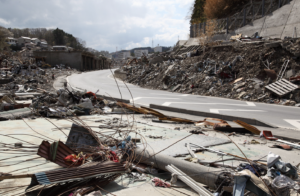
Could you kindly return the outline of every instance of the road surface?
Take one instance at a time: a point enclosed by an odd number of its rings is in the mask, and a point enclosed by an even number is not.
[[[175,93],[158,90],[145,89],[131,84],[127,84],[129,91],[126,86],[121,80],[117,80],[119,87],[118,88],[110,70],[103,70],[99,71],[96,71],[73,75],[67,78],[71,86],[82,89],[95,92],[99,89],[98,94],[120,98],[119,88],[120,89],[123,99],[128,99],[135,103],[146,106],[150,104],[154,104],[200,111],[224,114],[257,119],[271,124],[280,127],[296,129],[300,129],[300,108],[294,107],[268,104],[235,100],[222,98],[204,96],[196,95]]]

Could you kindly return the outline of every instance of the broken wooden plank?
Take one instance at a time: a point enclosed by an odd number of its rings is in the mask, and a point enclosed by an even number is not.
[[[282,79],[266,86],[266,90],[267,89],[280,96],[281,96],[285,95],[299,88],[298,86],[284,79]]]

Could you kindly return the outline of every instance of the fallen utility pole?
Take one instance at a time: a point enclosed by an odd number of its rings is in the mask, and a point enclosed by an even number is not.
[[[187,176],[187,175],[172,164],[167,166],[166,165],[166,169],[173,174],[176,174],[180,180],[187,184],[189,186],[197,192],[198,192],[200,196],[213,196],[213,194],[211,193],[206,189],[191,178],[192,177]]]
[[[198,182],[208,186],[213,189],[217,188],[216,182],[219,181],[222,175],[223,174],[227,173],[224,169],[214,168],[201,165],[175,158],[162,154],[155,154],[152,149],[137,148],[135,149],[136,159],[134,159],[138,162],[144,163],[160,169],[166,171],[166,166],[167,166],[171,163],[194,180]]]

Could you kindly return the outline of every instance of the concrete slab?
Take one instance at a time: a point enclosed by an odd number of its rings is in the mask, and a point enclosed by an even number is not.
[[[58,166],[41,158],[38,157],[34,151],[43,140],[48,140],[51,142],[55,140],[65,141],[73,122],[65,119],[44,119],[40,118],[35,120],[25,119],[26,122],[19,120],[0,122],[0,144],[2,148],[1,155],[0,165],[5,172],[12,172],[12,174],[22,174],[31,173],[58,168]],[[189,131],[195,129],[194,125],[162,123],[153,123],[151,117],[145,118],[145,115],[93,115],[79,117],[94,130],[106,134],[111,134],[111,129],[99,128],[97,127],[104,124],[99,121],[115,121],[112,119],[123,119],[123,123],[129,123],[129,127],[122,130],[131,129],[136,130],[137,134],[132,134],[131,137],[139,137],[143,136],[150,147],[159,151],[182,138],[189,135]],[[243,150],[247,157],[254,159],[259,158],[265,155],[270,151],[280,155],[285,162],[289,162],[294,165],[300,162],[299,150],[286,151],[279,149],[268,148],[272,145],[276,143],[248,135],[237,135],[230,138]],[[109,186],[103,188],[118,195],[150,195],[181,195],[181,192],[190,195],[194,195],[194,192],[189,189],[171,189],[155,188],[150,181],[153,176],[148,177],[146,182],[132,183],[128,183],[130,179],[126,179],[126,176],[122,176]],[[187,152],[184,146],[185,142],[189,142],[201,145],[212,145],[221,144],[212,148],[242,156],[242,154],[234,144],[224,144],[229,139],[224,134],[213,131],[204,131],[206,136],[202,135],[194,135],[188,140],[180,142],[171,148],[174,152],[166,150],[162,152],[171,155],[183,153]],[[24,179],[22,180],[6,180],[0,182],[0,188],[18,186],[25,186],[18,189],[14,192],[10,192],[8,195],[16,195],[24,192],[25,187],[30,183],[30,179]],[[10,149],[5,151],[2,151],[9,148],[2,144],[13,144],[21,141],[24,146],[28,146],[34,152],[21,152]],[[219,160],[223,158],[205,153],[196,155],[201,159],[210,160]],[[190,115],[176,113],[180,117],[195,120],[202,120],[201,117]],[[250,141],[253,139],[265,144],[249,144],[243,145],[244,141]],[[163,136],[163,139],[150,139],[147,135]],[[176,114],[169,112],[163,112],[167,115],[176,116]],[[1,193],[9,190],[0,189],[1,195],[7,195]],[[162,176],[161,179],[168,179],[170,176]],[[178,126],[181,130],[173,130]],[[131,127],[133,121],[137,123]],[[235,123],[229,122],[233,127]],[[21,149],[25,151],[30,151],[27,149]]]
[[[161,153],[169,156],[173,156],[185,154],[188,154],[188,150],[185,146],[186,143],[192,143],[204,146],[213,146],[231,142],[227,139],[223,139],[212,137],[208,137],[204,135],[193,135],[177,143],[176,143],[178,141],[183,138],[184,138],[191,134],[183,131],[171,130],[156,127],[150,128],[149,126],[150,130],[147,129],[147,131],[146,135],[160,136],[164,139],[153,139],[146,136],[147,142],[147,146],[151,148],[154,152],[158,152],[170,146],[172,146]],[[142,143],[140,146],[142,147]],[[173,145],[175,143],[177,144]]]
[[[279,127],[275,128],[262,126],[263,125],[253,125],[261,131],[266,130],[272,131],[273,135],[278,138],[280,138],[284,140],[287,140],[296,142],[300,142],[300,130],[296,129],[291,129]],[[179,114],[179,113],[162,110],[156,110],[166,115],[171,116],[183,118],[192,120],[197,121],[201,121],[205,119],[207,117],[202,116],[187,114]],[[227,120],[228,123],[233,127],[240,127],[240,126],[230,120]]]
[[[154,196],[152,195],[161,196],[177,196],[185,194],[186,195],[195,196],[199,195],[194,191],[183,183],[180,183],[180,184],[182,188],[174,188],[170,189],[170,188],[155,187],[153,183],[151,181],[153,177],[150,175],[148,175],[147,180],[142,182],[136,182],[132,183],[132,182],[128,184],[128,178],[124,177],[118,179],[114,182],[105,187],[105,190],[115,194],[117,195],[128,196]],[[169,179],[172,177],[169,175],[159,175],[158,177],[162,179]],[[103,195],[111,195],[104,191],[103,191],[102,192]]]
[[[31,115],[32,112],[31,111],[29,108],[20,108],[22,109],[18,109],[6,111],[0,112],[0,117],[7,118],[18,117],[22,116],[20,117],[26,117],[30,115]]]

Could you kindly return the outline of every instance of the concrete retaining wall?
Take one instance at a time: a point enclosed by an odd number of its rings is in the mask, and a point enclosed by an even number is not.
[[[294,32],[294,28],[296,27],[296,29],[298,37],[299,37],[300,33],[300,19],[299,14],[300,4],[300,0],[294,0],[287,4],[285,5],[279,9],[268,15],[260,19],[256,20],[252,23],[241,28],[237,30],[236,29],[236,33],[241,33],[245,35],[251,36],[252,35],[256,32],[258,32],[260,36],[265,37],[280,38],[282,39],[287,36],[292,37]]]
[[[117,69],[119,70],[115,70],[114,75],[115,77],[121,79],[122,80],[126,80],[127,76],[127,74],[126,73],[121,71],[122,70]]]
[[[83,69],[82,64],[82,52],[74,52],[56,51],[50,51],[52,52],[46,51],[37,51],[39,52],[34,52],[34,54],[35,56],[44,57],[46,58],[46,63],[51,64],[49,65],[55,66],[53,65],[65,64],[71,67],[76,69],[81,70]]]
[[[255,20],[247,25],[235,30],[230,31],[230,29],[228,34],[218,34],[214,35],[213,40],[229,40],[232,35],[241,34],[251,36],[258,31],[259,36],[266,37],[275,38],[279,38],[284,39],[284,37],[293,37],[295,29],[296,29],[295,37],[300,37],[300,19],[299,15],[300,7],[300,0],[292,0],[287,4],[283,5],[282,7],[263,17],[259,19]],[[190,38],[187,43],[192,42],[194,38]],[[191,31],[194,31],[192,27],[191,26]],[[184,45],[191,45],[191,44],[186,44]],[[193,46],[198,44],[192,44]]]

